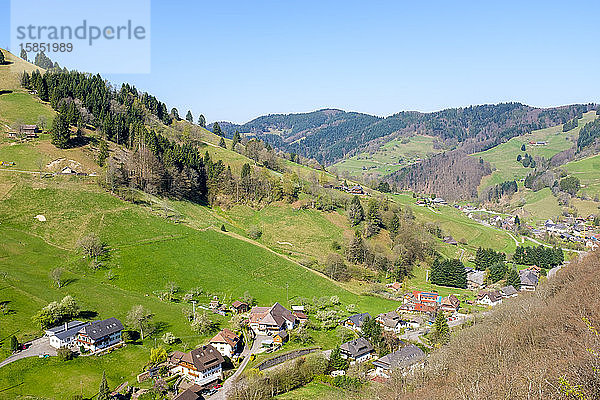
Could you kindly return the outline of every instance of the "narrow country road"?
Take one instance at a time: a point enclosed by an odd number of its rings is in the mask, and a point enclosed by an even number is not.
[[[49,354],[51,356],[56,356],[56,349],[50,346],[48,337],[44,337],[33,340],[30,345],[27,349],[10,356],[4,360],[0,362],[0,368],[8,364],[21,359],[31,357],[37,357],[41,355]]]
[[[255,339],[251,348],[249,349],[245,349],[242,353],[244,359],[234,374],[226,380],[223,384],[222,388],[218,390],[218,392],[208,398],[212,400],[227,400],[227,394],[233,389],[235,381],[241,374],[244,370],[251,358],[251,355],[257,353],[261,346],[262,341],[268,337],[259,335]]]

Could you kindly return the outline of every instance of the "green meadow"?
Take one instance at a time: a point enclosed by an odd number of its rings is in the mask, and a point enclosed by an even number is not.
[[[352,157],[341,161],[334,165],[339,175],[346,173],[352,176],[361,176],[364,174],[374,174],[380,176],[388,175],[414,162],[420,158],[422,159],[431,154],[437,153],[441,150],[434,149],[433,144],[433,137],[422,135],[416,135],[406,138],[390,140],[373,152],[364,152]]]
[[[597,117],[594,112],[587,112],[579,122],[578,127],[567,132],[562,132],[562,125],[551,127],[513,138],[506,142],[486,151],[473,154],[472,157],[480,157],[491,163],[495,170],[490,176],[483,179],[480,188],[482,189],[506,181],[523,179],[533,170],[530,168],[526,168],[519,162],[516,159],[519,154],[523,155],[527,153],[535,158],[537,156],[548,159],[558,153],[571,147],[577,139],[580,129],[588,122],[593,120]],[[548,143],[543,146],[534,146],[529,144],[529,142],[544,141]],[[526,147],[525,152],[521,151],[521,147],[524,143]]]
[[[564,167],[568,172],[580,180],[582,187],[579,194],[585,194],[592,197],[600,195],[600,155],[596,155],[584,159],[567,163]]]

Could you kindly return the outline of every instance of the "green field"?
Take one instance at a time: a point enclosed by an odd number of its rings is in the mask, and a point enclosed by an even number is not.
[[[596,155],[584,159],[567,163],[564,167],[568,172],[580,180],[582,186],[580,193],[593,197],[600,195],[600,155]]]
[[[422,135],[415,135],[415,136],[389,141],[372,153],[364,152],[350,158],[341,161],[333,166],[339,175],[349,174],[349,176],[361,176],[364,174],[374,174],[378,176],[382,176],[390,174],[414,162],[418,159],[423,159],[430,155],[441,151],[433,148],[433,137]],[[408,140],[407,144],[402,142]]]
[[[22,91],[18,91],[10,93],[0,94],[0,120],[10,126],[15,122],[22,124],[37,124],[41,117],[44,117],[46,121],[46,128],[50,127],[55,113],[48,104],[45,104],[34,98],[27,93]],[[3,132],[7,127],[1,126]]]
[[[525,168],[521,163],[516,161],[517,156],[527,153],[535,158],[535,156],[543,157],[548,159],[554,155],[573,146],[574,141],[577,139],[580,129],[588,122],[597,118],[595,112],[587,112],[579,122],[578,127],[568,132],[562,132],[562,125],[552,127],[532,132],[528,134],[516,137],[487,151],[473,154],[472,157],[480,157],[491,163],[495,170],[490,176],[483,179],[481,184],[480,189],[510,180],[517,180],[525,178],[532,170],[531,168]],[[548,145],[542,146],[537,146],[529,145],[529,141],[546,141]],[[526,146],[526,151],[522,152],[521,147],[524,143]]]
[[[325,384],[316,382],[312,382],[304,387],[297,389],[275,397],[276,399],[285,400],[319,400],[327,396],[326,398],[331,399],[344,398],[343,393],[340,393],[340,390]]]

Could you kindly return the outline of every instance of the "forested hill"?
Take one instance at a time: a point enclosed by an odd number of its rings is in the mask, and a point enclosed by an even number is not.
[[[530,131],[564,123],[578,115],[595,108],[595,104],[583,104],[544,109],[532,107],[518,103],[502,103],[494,105],[485,105],[448,109],[432,113],[402,112],[383,118],[366,114],[332,109],[324,109],[309,113],[291,114],[275,114],[259,117],[242,125],[220,122],[221,127],[230,138],[236,130],[242,133],[255,135],[284,150],[315,159],[324,164],[330,164],[343,158],[375,140],[412,133],[417,133],[435,136],[447,144],[461,144],[470,139],[480,144],[472,151],[480,151],[482,146],[492,146],[501,142]]]

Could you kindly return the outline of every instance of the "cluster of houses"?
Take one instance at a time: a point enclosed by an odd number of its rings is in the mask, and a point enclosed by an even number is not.
[[[517,296],[519,291],[510,285],[497,290],[480,290],[478,294],[476,302],[481,305],[494,306],[501,303],[504,299]],[[540,268],[536,266],[532,266],[519,271],[520,285],[520,291],[524,292],[535,291],[539,282]],[[467,275],[468,287],[471,289],[483,289],[485,286],[485,271],[478,271],[467,267]]]
[[[454,295],[443,297],[437,293],[433,292],[417,291],[416,290],[405,294],[403,304],[398,308],[403,311],[428,313],[429,314],[434,314],[440,311],[451,313],[458,311],[460,304],[460,300]]]
[[[348,186],[345,182],[340,185],[335,185],[327,183],[323,185],[324,188],[333,189],[339,190],[353,195],[368,195],[368,194],[363,188],[361,185]]]
[[[560,238],[566,241],[574,242],[583,244],[592,250],[600,246],[600,233],[598,233],[597,228],[591,225],[596,216],[594,215],[590,215],[586,218],[578,217],[565,217],[563,222],[556,223],[550,219],[546,220],[542,227],[533,230],[535,235],[542,236],[546,233]]]
[[[45,332],[51,346],[57,349],[62,348],[68,348],[81,349],[94,353],[118,346],[122,344],[122,336],[123,324],[117,319],[113,317],[107,319],[90,322],[74,321],[48,329]]]
[[[442,205],[446,205],[448,204],[446,200],[440,197],[430,198],[422,197],[417,199],[416,204],[418,206],[422,206],[424,207],[429,206]]]

